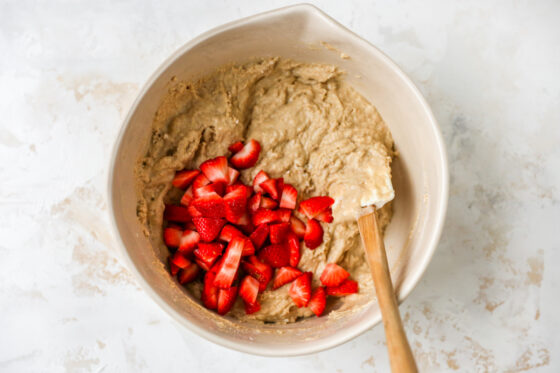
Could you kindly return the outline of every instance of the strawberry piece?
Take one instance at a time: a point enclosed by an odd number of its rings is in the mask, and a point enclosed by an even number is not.
[[[190,254],[200,240],[200,236],[198,232],[191,230],[185,230],[182,234],[180,241],[180,244],[178,248],[178,252],[185,254]]]
[[[252,139],[245,144],[243,148],[233,155],[230,159],[231,164],[235,167],[239,169],[246,169],[254,166],[258,159],[260,153],[261,147],[259,143],[256,140]]]
[[[271,267],[276,268],[287,266],[289,264],[290,254],[289,248],[284,244],[275,244],[262,248],[258,254],[258,258],[265,263],[270,265]]]
[[[209,270],[217,259],[222,254],[224,246],[218,243],[204,243],[200,242],[194,252],[197,262],[205,270]]]
[[[256,193],[249,199],[248,204],[248,208],[251,213],[254,213],[260,208],[261,204],[262,194],[260,193]]]
[[[228,185],[232,185],[237,182],[238,179],[240,175],[240,172],[234,168],[228,167],[228,171],[229,183]]]
[[[204,277],[204,283],[202,292],[201,299],[205,307],[209,309],[216,309],[218,304],[218,298],[219,290],[214,284],[214,280],[216,275],[214,272],[208,271]]]
[[[196,230],[196,228],[193,222],[191,221],[185,224],[185,229],[192,230]]]
[[[188,187],[188,188],[183,195],[180,201],[181,205],[188,206],[189,206],[192,201],[194,198],[193,188],[192,185]]]
[[[288,236],[288,245],[290,254],[289,261],[290,266],[295,267],[299,264],[300,258],[301,257],[300,250],[300,242],[298,237],[292,232],[290,232]]]
[[[248,304],[254,304],[257,299],[260,284],[258,280],[248,274],[241,282],[239,289],[239,296]]]
[[[198,217],[202,217],[202,215],[194,206],[190,205],[187,208],[188,211],[192,218]]]
[[[223,200],[225,204],[225,214],[226,220],[233,223],[238,224],[246,211],[247,205],[247,195],[244,188],[237,188],[224,196]]]
[[[171,247],[177,247],[180,245],[180,241],[182,234],[183,233],[181,229],[176,227],[168,227],[164,229],[163,235],[166,246]]]
[[[253,188],[256,194],[257,193],[263,193],[264,191],[260,186],[261,183],[265,181],[270,179],[269,175],[265,172],[261,170],[255,177],[253,181]]]
[[[255,254],[255,248],[252,242],[249,238],[246,238],[242,253],[242,256],[250,256]]]
[[[292,211],[293,210],[280,208],[281,209],[276,210],[277,216],[277,221],[282,222],[290,222],[291,217],[292,213]]]
[[[269,194],[274,200],[278,200],[279,196],[279,193],[277,187],[277,180],[275,179],[268,179],[260,184],[260,188],[265,192]]]
[[[245,313],[248,314],[252,314],[259,311],[261,308],[260,303],[257,301],[256,301],[252,304],[245,303]]]
[[[258,280],[260,284],[259,291],[264,291],[272,277],[272,268],[267,264],[262,262],[255,256],[250,256],[247,260],[243,262],[243,269],[249,274]]]
[[[192,184],[193,191],[197,189],[205,186],[211,183],[211,181],[202,173],[195,178]]]
[[[173,263],[172,262],[172,257],[169,257],[170,272],[172,275],[173,276],[177,275],[178,271],[179,273],[180,268]]]
[[[185,223],[191,220],[191,216],[187,208],[182,206],[166,205],[164,212],[164,219],[175,222],[180,222]]]
[[[327,295],[336,296],[344,296],[352,294],[357,293],[359,289],[358,283],[354,280],[346,279],[340,285],[332,287],[327,287],[326,289]]]
[[[192,264],[191,263],[191,262],[180,253],[177,252],[170,261],[176,266],[181,269],[183,269]]]
[[[245,185],[240,182],[235,183],[237,184],[228,185],[226,188],[226,194],[227,194],[237,189],[242,189],[245,193],[248,199],[252,194],[254,190],[250,187]]]
[[[230,242],[233,237],[238,236],[243,236],[242,232],[233,226],[229,224],[226,224],[221,231],[219,237],[219,239],[226,242]]]
[[[191,263],[189,266],[181,270],[178,275],[178,282],[181,284],[185,284],[193,281],[198,275],[200,271],[200,269],[195,263]]]
[[[307,306],[317,317],[321,316],[324,311],[326,304],[326,293],[324,287],[320,287],[315,289],[312,294]]]
[[[331,223],[333,221],[332,208],[330,207],[325,210],[321,212],[317,215],[315,217],[316,220],[327,223]]]
[[[290,184],[285,184],[283,187],[280,202],[280,208],[293,209],[291,210],[295,209],[296,205],[297,197],[297,190]]]
[[[270,225],[270,240],[272,244],[277,244],[286,242],[288,239],[288,235],[290,232],[290,224],[288,223],[277,223],[279,224],[274,224]]]
[[[294,216],[291,216],[290,219],[291,228],[292,230],[296,235],[299,239],[303,239],[305,234],[306,228],[305,223],[298,218]]]
[[[176,173],[174,178],[171,184],[177,188],[184,189],[188,187],[193,181],[200,172],[199,170],[184,170],[186,171],[181,171]]]
[[[263,196],[261,200],[261,207],[267,209],[274,209],[278,207],[278,202],[277,202],[270,198]]]
[[[242,230],[244,234],[248,236],[252,234],[254,230],[254,226],[251,221],[250,217],[247,211],[246,211],[244,215],[239,219],[236,226]]]
[[[259,209],[253,214],[252,219],[252,223],[256,226],[263,224],[266,224],[274,222],[278,220],[278,216],[277,211],[270,210],[264,209]]]
[[[279,200],[280,202],[283,191],[284,185],[284,179],[282,178],[277,178],[276,181],[276,186],[278,193],[278,202]]]
[[[286,266],[287,267],[277,268],[273,282],[273,289],[277,289],[286,284],[293,281],[303,273],[297,269],[292,267]]]
[[[194,196],[195,198],[199,198],[213,194],[218,194],[219,196],[223,196],[225,191],[226,186],[225,183],[221,182],[217,182],[215,183],[209,184],[207,185],[194,190]]]
[[[225,217],[226,213],[226,207],[223,198],[216,193],[211,193],[198,198],[195,198],[192,202],[192,206],[201,213],[203,217],[210,218],[220,218]]]
[[[213,182],[222,182],[226,184],[230,183],[228,162],[226,156],[220,156],[213,159],[208,160],[204,162],[200,165],[200,169],[209,180]]]
[[[311,288],[312,272],[305,272],[292,282],[289,290],[289,294],[296,305],[301,308],[307,306],[308,303],[311,296]]]
[[[307,218],[311,219],[313,218],[323,211],[327,209],[334,204],[334,200],[330,197],[326,196],[320,196],[318,197],[312,197],[300,203],[300,209],[303,214],[307,216]]]
[[[214,281],[215,285],[223,289],[231,287],[232,284],[239,266],[242,253],[245,242],[245,238],[241,237],[234,237],[230,242],[223,257],[223,260]]]
[[[343,281],[347,279],[350,275],[347,271],[337,264],[335,263],[328,263],[325,267],[321,275],[320,280],[323,285],[332,287],[340,285]]]
[[[269,233],[269,226],[266,224],[262,224],[258,226],[257,227],[253,233],[249,237],[253,244],[257,249],[260,249],[264,243]]]
[[[228,150],[233,153],[236,153],[242,150],[244,146],[242,142],[240,141],[238,141],[232,144],[228,147]]]
[[[314,219],[310,219],[307,223],[306,232],[305,231],[304,241],[307,247],[312,250],[319,246],[323,241],[323,230],[320,224]]]
[[[193,222],[199,234],[202,241],[209,242],[213,241],[219,234],[221,230],[225,223],[224,219],[209,218],[201,217],[193,218]]]
[[[234,304],[236,299],[238,287],[232,287],[227,289],[221,289],[219,290],[217,307],[217,311],[219,315],[224,315],[230,311]]]

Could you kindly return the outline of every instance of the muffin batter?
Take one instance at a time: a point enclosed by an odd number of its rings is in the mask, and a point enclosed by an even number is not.
[[[343,81],[343,73],[334,66],[304,63],[278,58],[266,58],[240,65],[226,66],[194,83],[183,82],[176,84],[163,99],[152,123],[152,134],[146,155],[140,159],[137,169],[138,216],[156,252],[165,254],[168,250],[162,240],[162,231],[164,203],[178,203],[183,192],[171,186],[175,171],[195,168],[207,159],[229,154],[227,148],[233,142],[252,138],[260,142],[262,149],[257,165],[242,173],[241,180],[250,186],[257,171],[263,169],[272,177],[282,177],[299,191],[298,201],[318,195],[329,195],[337,201],[333,207],[334,223],[324,225],[324,243],[313,251],[302,245],[299,269],[314,272],[313,287],[320,285],[319,278],[326,263],[335,262],[350,272],[351,278],[359,282],[360,293],[337,299],[329,298],[327,311],[345,312],[374,298],[373,284],[361,245],[355,218],[361,204],[373,201],[378,202],[378,207],[393,198],[390,163],[394,154],[391,134],[374,106]],[[287,285],[273,291],[268,290],[259,295],[261,310],[246,316],[240,299],[228,315],[241,319],[255,319],[268,322],[291,322],[313,314],[308,308],[298,308],[291,300]],[[382,228],[390,222],[392,207],[388,204],[379,211]],[[195,282],[186,286],[195,296],[200,297],[201,283]]]

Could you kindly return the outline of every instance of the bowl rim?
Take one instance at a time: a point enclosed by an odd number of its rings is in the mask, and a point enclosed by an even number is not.
[[[196,45],[220,33],[242,25],[247,22],[284,14],[301,11],[308,13],[339,29],[339,33],[345,33],[349,36],[362,42],[403,81],[421,105],[431,125],[436,142],[442,173],[440,183],[441,194],[437,196],[439,208],[435,213],[435,225],[428,240],[427,250],[422,262],[418,263],[418,270],[412,275],[408,288],[401,288],[397,295],[399,304],[403,302],[417,285],[424,274],[434,254],[441,236],[446,217],[449,191],[449,174],[446,147],[438,124],[430,107],[418,88],[393,60],[368,41],[341,24],[313,4],[301,3],[267,11],[232,21],[218,26],[195,37],[184,44],[162,62],[146,81],[139,91],[122,124],[113,146],[110,159],[108,179],[108,206],[110,217],[110,224],[113,235],[118,244],[118,249],[128,268],[134,275],[144,291],[164,310],[174,319],[188,330],[195,333],[216,344],[238,351],[262,356],[277,357],[297,356],[320,352],[340,345],[363,334],[381,321],[381,316],[373,317],[356,327],[349,329],[336,340],[331,338],[316,341],[312,344],[295,348],[274,346],[264,347],[238,341],[233,341],[213,333],[187,320],[173,309],[149,284],[132,261],[118,228],[113,204],[114,196],[113,184],[116,159],[132,116],[137,109],[141,100],[160,75],[181,56]]]

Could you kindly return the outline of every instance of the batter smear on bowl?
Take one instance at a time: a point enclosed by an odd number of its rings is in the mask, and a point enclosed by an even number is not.
[[[201,300],[206,307],[239,319],[253,319],[268,322],[294,322],[303,317],[341,312],[366,304],[374,297],[373,285],[361,244],[355,216],[364,201],[390,202],[394,196],[391,181],[391,163],[394,153],[391,134],[375,107],[344,81],[342,71],[331,65],[304,63],[278,58],[268,58],[223,67],[195,82],[182,82],[174,85],[163,99],[155,115],[146,154],[139,161],[137,169],[138,217],[156,253],[169,257],[168,269],[189,292]],[[385,227],[391,219],[391,204],[387,203],[379,211],[381,227]]]

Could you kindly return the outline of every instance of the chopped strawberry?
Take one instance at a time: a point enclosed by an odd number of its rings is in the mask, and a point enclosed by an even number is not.
[[[317,215],[315,217],[316,220],[327,223],[331,223],[333,220],[332,209],[330,206],[329,208],[321,212]]]
[[[202,217],[202,215],[194,206],[190,205],[187,208],[188,211],[192,218],[198,217]]]
[[[338,286],[351,275],[342,267],[335,263],[328,263],[325,267],[321,275],[320,279],[323,285],[332,287],[333,286]]]
[[[224,196],[223,200],[225,204],[225,216],[227,221],[238,224],[240,219],[245,214],[247,206],[247,196],[243,188],[237,188]]]
[[[299,239],[303,239],[305,234],[306,228],[305,223],[303,222],[298,218],[294,216],[290,216],[290,221],[292,230],[296,235]]]
[[[188,188],[183,195],[180,201],[181,204],[188,207],[194,198],[194,194],[192,185],[188,187]]]
[[[172,257],[169,257],[170,272],[174,277],[179,271],[181,269],[172,262]]]
[[[246,303],[251,304],[255,303],[257,299],[260,284],[258,280],[248,274],[241,282],[239,289],[239,295]]]
[[[256,193],[249,199],[248,204],[249,211],[252,213],[254,213],[260,208],[261,204],[262,194],[260,193]]]
[[[278,224],[274,224],[270,225],[270,240],[272,244],[277,244],[286,242],[288,238],[288,234],[290,233],[290,224],[288,223],[276,223]]]
[[[245,193],[248,199],[252,194],[253,193],[253,189],[251,187],[247,186],[240,182],[236,182],[235,184],[229,185],[226,188],[226,194],[227,194],[237,189],[242,189]]]
[[[330,197],[326,196],[321,196],[317,197],[312,197],[300,203],[300,209],[302,213],[306,215],[310,219],[311,219],[334,204],[334,200]]]
[[[200,169],[209,180],[213,182],[222,182],[228,184],[230,180],[229,176],[228,163],[226,156],[220,156],[213,159],[208,160],[204,162],[200,165]]]
[[[233,155],[230,159],[231,164],[235,167],[239,169],[246,169],[254,166],[258,159],[260,153],[261,147],[259,143],[256,140],[252,139],[246,143],[242,149]]]
[[[277,210],[276,209],[277,216],[277,220],[280,222],[290,222],[291,217],[292,213],[292,210],[288,209],[281,208]]]
[[[306,232],[305,231],[304,241],[307,247],[312,250],[319,246],[323,241],[323,230],[320,224],[314,219],[310,219],[307,223]]]
[[[219,234],[221,230],[225,223],[224,219],[209,218],[201,217],[193,218],[193,222],[199,234],[202,241],[209,242],[213,241]]]
[[[196,228],[193,222],[191,221],[185,224],[185,229],[192,230],[196,230]]]
[[[207,185],[211,183],[211,181],[202,173],[195,178],[192,184],[193,191],[199,188]]]
[[[272,268],[267,264],[262,262],[255,256],[250,256],[247,260],[243,262],[243,269],[249,274],[254,277],[259,281],[260,285],[259,291],[264,291],[272,277]]]
[[[265,181],[270,179],[269,175],[265,172],[261,170],[255,177],[253,181],[253,188],[256,194],[257,193],[263,193],[264,191],[260,186],[261,183]]]
[[[228,167],[228,173],[229,181],[229,185],[232,185],[237,182],[238,179],[240,175],[240,172],[234,168]]]
[[[242,232],[233,226],[229,224],[226,224],[221,231],[219,237],[219,239],[226,242],[230,242],[233,237],[243,235]]]
[[[164,212],[164,219],[175,222],[180,222],[185,223],[191,220],[191,216],[187,208],[182,206],[170,205],[166,205]]]
[[[198,198],[210,195],[214,193],[218,194],[219,196],[223,196],[225,191],[226,186],[225,183],[221,182],[216,182],[214,183],[206,185],[195,190],[194,191],[194,198]]]
[[[252,242],[249,238],[246,238],[245,241],[244,247],[242,252],[242,256],[244,257],[246,256],[250,256],[255,254],[255,247]]]
[[[258,255],[259,259],[265,263],[270,265],[271,267],[276,268],[287,266],[289,264],[290,254],[289,248],[284,244],[275,244],[268,246],[261,249]]]
[[[236,153],[242,150],[244,146],[242,142],[240,141],[238,141],[232,144],[228,147],[228,150],[233,153]]]
[[[295,267],[299,264],[300,258],[301,257],[300,250],[300,242],[298,237],[292,232],[290,232],[288,236],[288,245],[290,254],[289,261],[290,266]]]
[[[191,265],[191,262],[180,253],[176,252],[171,260],[171,261],[173,264],[182,269],[186,268],[187,266]]]
[[[290,286],[289,293],[292,299],[297,306],[301,308],[307,306],[308,303],[311,296],[311,288],[312,272],[305,272],[292,282],[292,285]]]
[[[279,193],[277,187],[277,180],[275,179],[268,179],[260,184],[260,187],[267,193],[275,200],[278,200],[279,196]]]
[[[184,189],[188,187],[200,172],[199,170],[185,170],[176,173],[174,178],[171,184],[177,188]]]
[[[303,273],[298,269],[291,267],[287,266],[285,267],[277,268],[273,282],[273,289],[277,289],[282,286],[294,280],[299,277]]]
[[[285,184],[282,190],[282,194],[280,202],[280,208],[293,209],[291,210],[295,209],[296,205],[297,197],[298,194],[296,189],[290,184]]]
[[[327,294],[333,296],[344,296],[352,294],[357,293],[359,289],[358,283],[354,280],[346,279],[340,285],[332,287],[327,287]]]
[[[194,280],[198,275],[200,271],[200,269],[195,263],[191,263],[189,266],[181,270],[178,275],[178,282],[181,284],[185,284],[190,282]]]
[[[274,222],[278,220],[278,216],[277,211],[270,210],[264,209],[261,208],[254,213],[252,217],[252,223],[256,226],[263,224],[266,224]]]
[[[168,227],[164,229],[163,235],[165,244],[169,247],[178,247],[180,243],[180,241],[182,234],[183,233],[181,229],[176,227]]]
[[[197,247],[194,251],[194,254],[197,259],[197,263],[205,270],[209,270],[217,259],[222,254],[224,246],[218,243],[204,243],[200,242]]]
[[[324,287],[320,287],[315,289],[312,294],[307,306],[316,316],[321,316],[324,311],[326,304],[326,293]]]
[[[222,262],[215,279],[215,285],[223,289],[231,287],[239,265],[245,242],[245,238],[237,236],[233,238],[230,242],[223,257],[223,262]]]
[[[234,304],[236,299],[238,287],[231,287],[227,289],[220,289],[219,291],[218,298],[217,311],[219,315],[224,315],[230,311]]]
[[[198,232],[190,230],[185,230],[182,234],[180,241],[180,244],[178,248],[178,252],[185,254],[190,254],[200,240],[200,236]]]
[[[252,234],[254,230],[254,226],[251,221],[251,220],[247,211],[246,211],[243,216],[240,217],[236,224],[238,228],[242,230],[244,234],[248,236]]]
[[[260,303],[257,301],[256,301],[252,304],[245,303],[245,313],[248,314],[252,314],[259,311],[261,308]]]
[[[276,181],[276,186],[278,193],[278,199],[276,200],[280,201],[282,196],[283,189],[285,184],[284,183],[284,179],[282,178],[277,178]]]
[[[205,307],[209,309],[216,309],[218,304],[218,298],[219,290],[214,284],[214,280],[216,275],[214,272],[208,271],[204,277],[204,283],[202,292],[201,299]]]
[[[211,193],[198,198],[195,198],[192,202],[192,206],[201,213],[203,217],[210,218],[220,218],[225,217],[226,213],[226,207],[223,198],[216,193]]]
[[[257,249],[260,249],[264,243],[269,233],[269,226],[266,224],[262,224],[258,226],[257,227],[253,233],[249,237],[252,242]]]
[[[261,207],[267,209],[274,209],[278,207],[278,202],[277,202],[272,199],[268,197],[263,196],[261,200]]]

